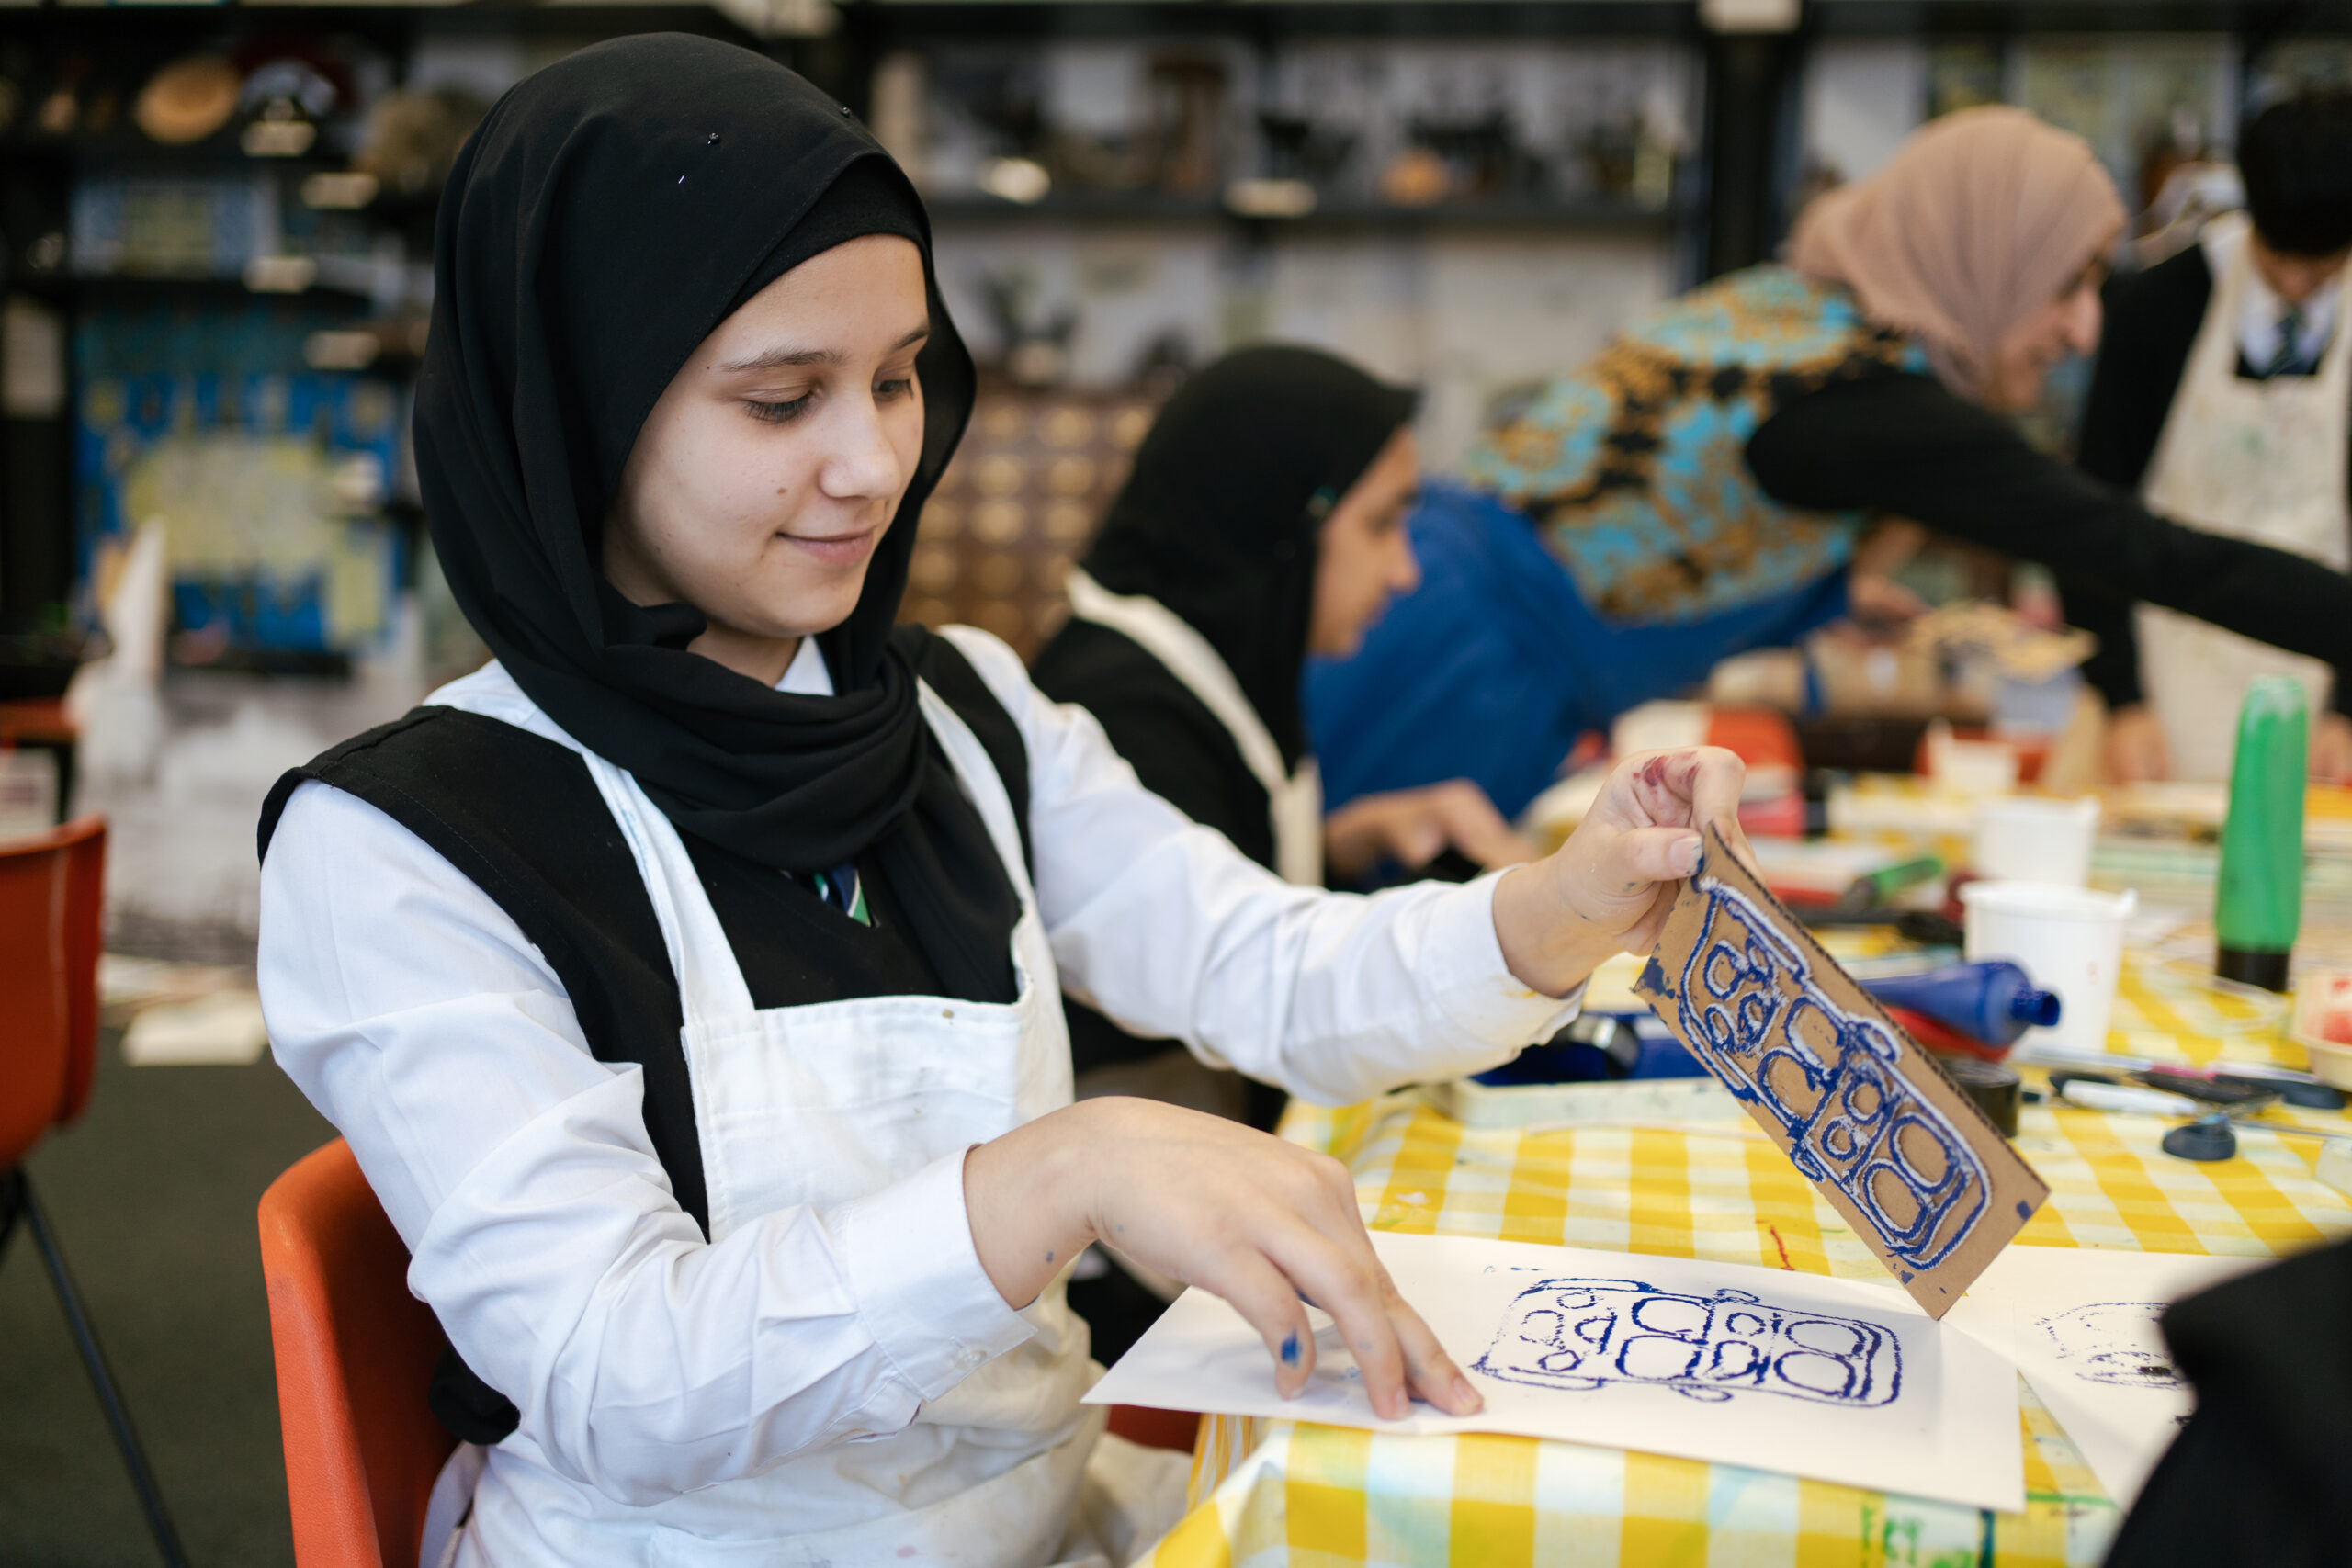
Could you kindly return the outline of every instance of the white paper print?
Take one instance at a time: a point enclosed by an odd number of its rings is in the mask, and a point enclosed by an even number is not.
[[[2193,1407],[2193,1391],[2172,1365],[2157,1321],[2167,1304],[2269,1260],[2116,1250],[2020,1246],[2008,1248],[1974,1282],[1946,1320],[2015,1363],[2076,1446],[2109,1496],[2127,1508]]]
[[[2014,1371],[1978,1340],[1935,1323],[1887,1285],[1735,1265],[1455,1237],[1374,1233],[1374,1243],[1397,1285],[1487,1400],[1483,1415],[1455,1419],[1419,1403],[1405,1421],[1385,1423],[1373,1413],[1353,1361],[1327,1315],[1312,1311],[1317,1367],[1297,1400],[1275,1395],[1272,1364],[1260,1337],[1227,1303],[1198,1290],[1187,1292],[1087,1397],[1089,1402],[1272,1416],[1405,1433],[1502,1432],[1695,1458],[2007,1511],[2023,1508],[2022,1454]]]

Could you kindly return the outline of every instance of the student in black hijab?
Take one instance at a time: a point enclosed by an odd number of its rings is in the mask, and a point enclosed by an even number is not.
[[[1268,345],[1237,350],[1188,379],[1159,414],[1072,581],[1073,615],[1036,658],[1031,675],[1043,692],[1089,709],[1145,785],[1294,883],[1357,882],[1380,867],[1418,872],[1450,849],[1476,868],[1532,856],[1474,785],[1459,784],[1363,799],[1326,823],[1301,711],[1300,679],[1308,656],[1351,652],[1393,594],[1409,592],[1419,580],[1401,520],[1419,483],[1411,391],[1382,383],[1340,357],[1306,347]],[[1168,1053],[1171,1041],[1137,1042],[1082,1007],[1071,1012],[1079,1071]],[[1227,1087],[1203,1105],[1230,1110],[1238,1089]]]
[[[476,1564],[944,1560],[1013,1568],[1139,1546],[1103,1525],[1155,1529],[1181,1502],[1182,1462],[1101,1439],[1085,1330],[1066,1307],[1060,1276],[1093,1241],[1224,1296],[1263,1335],[1281,1391],[1299,1390],[1316,1360],[1302,1295],[1332,1313],[1384,1416],[1419,1396],[1462,1414],[1479,1399],[1382,1271],[1337,1165],[1226,1121],[1130,1098],[1072,1102],[1062,977],[1125,1021],[1334,1103],[1493,1064],[1558,1027],[1566,997],[1610,951],[1648,943],[1706,822],[1734,818],[1740,770],[1726,754],[1696,750],[1625,775],[1562,852],[1493,882],[1355,900],[1289,889],[1139,786],[1089,719],[1040,696],[1004,645],[967,628],[892,630],[913,520],[969,412],[971,368],[937,293],[924,214],[904,177],[847,111],[766,58],[707,40],[658,34],[587,48],[516,86],[458,159],[437,224],[435,316],[415,415],[425,504],[446,573],[497,660],[283,779],[264,808],[260,988],[277,1059],[342,1133],[412,1256],[408,1286],[435,1311],[453,1350],[426,1398],[461,1442],[441,1475],[425,1557]]]
[[[1233,352],[1190,378],[1160,411],[1070,585],[1072,615],[1037,657],[1031,674],[1042,692],[1091,711],[1145,785],[1284,879],[1308,885],[1362,879],[1378,867],[1419,870],[1449,850],[1467,872],[1533,857],[1476,785],[1462,782],[1357,799],[1327,822],[1301,712],[1300,682],[1308,656],[1350,654],[1393,594],[1410,592],[1418,577],[1401,519],[1419,485],[1411,391],[1384,384],[1346,361],[1312,348],[1267,344]],[[1137,1038],[1078,999],[1067,1006],[1079,1094],[1142,1094],[1272,1129],[1286,1098],[1278,1089],[1204,1064],[1170,1038]],[[1172,1288],[1087,1260],[1069,1292],[1106,1359],[1122,1351],[1159,1316]]]

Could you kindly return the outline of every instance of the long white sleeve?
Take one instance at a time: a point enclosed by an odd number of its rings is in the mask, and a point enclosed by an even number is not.
[[[813,1446],[896,1431],[978,1366],[1030,1337],[1030,1325],[1005,1306],[977,1259],[964,1208],[960,1155],[831,1212],[783,1209],[711,1246],[676,1202],[644,1128],[639,1069],[594,1060],[560,980],[500,907],[415,836],[356,797],[312,783],[290,799],[263,867],[259,983],[279,1064],[347,1140],[412,1255],[411,1291],[431,1304],[465,1362],[522,1410],[522,1433],[558,1472],[621,1502],[644,1504],[769,1468]]]
[[[1067,987],[1139,1035],[1182,1039],[1201,1055],[1323,1104],[1350,1103],[1408,1083],[1484,1071],[1555,1032],[1572,1016],[1575,1005],[1535,993],[1508,972],[1492,923],[1493,875],[1464,885],[1424,884],[1359,897],[1287,885],[1142,787],[1089,712],[1046,699],[1003,642],[969,627],[945,631],[1018,722],[1029,754],[1031,825],[1039,906]]]

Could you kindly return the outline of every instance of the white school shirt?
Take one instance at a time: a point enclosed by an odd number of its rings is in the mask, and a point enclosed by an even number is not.
[[[2269,366],[2278,348],[2283,301],[2267,284],[2256,267],[2247,265],[2236,327],[2238,346],[2247,364],[2259,369]],[[2307,366],[2315,363],[2325,351],[2333,334],[2345,288],[2345,275],[2341,271],[2300,305],[2302,318],[2296,346],[2299,360]]]
[[[470,1368],[519,1405],[538,1461],[571,1483],[637,1505],[763,1471],[817,1447],[899,1431],[930,1401],[1032,1333],[988,1280],[969,1235],[959,1161],[946,1161],[824,1213],[799,1206],[769,1213],[711,1246],[676,1201],[642,1123],[640,1068],[595,1061],[557,976],[497,904],[415,836],[357,797],[312,782],[291,795],[262,870],[259,984],[276,1059],[348,1142],[413,1258],[408,1279]],[[1066,987],[1138,1035],[1182,1038],[1199,1055],[1327,1105],[1493,1067],[1563,1026],[1576,1007],[1531,991],[1503,964],[1490,908],[1496,877],[1353,897],[1288,886],[1140,785],[1090,714],[1038,694],[1010,648],[983,633],[947,632],[1016,721],[1027,748],[1037,904]],[[560,732],[494,664],[466,682],[503,683],[514,702],[501,716],[552,739]],[[786,690],[829,690],[811,642],[781,683]]]

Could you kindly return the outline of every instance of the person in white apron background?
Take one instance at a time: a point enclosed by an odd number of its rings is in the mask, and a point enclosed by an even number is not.
[[[441,568],[495,662],[282,779],[265,807],[259,983],[277,1060],[344,1135],[413,1257],[408,1280],[451,1342],[425,1398],[462,1440],[436,1487],[422,1562],[486,1565],[952,1563],[1007,1568],[1128,1559],[1181,1507],[1182,1461],[1102,1438],[1086,1332],[1063,1298],[1070,1261],[1093,1242],[1229,1300],[1264,1336],[1274,1386],[1295,1393],[1315,1362],[1303,1295],[1332,1314],[1377,1411],[1475,1411],[1478,1398],[1378,1266],[1342,1166],[1233,1122],[1131,1097],[1073,1102],[1063,987],[1121,1023],[1327,1103],[1489,1066],[1558,1029],[1598,961],[1652,942],[1707,822],[1734,825],[1741,769],[1721,750],[1637,758],[1554,856],[1476,881],[1348,897],[1287,885],[1139,785],[1091,716],[1039,694],[1008,648],[978,632],[893,626],[919,513],[972,410],[974,367],[938,296],[924,212],[904,175],[848,112],[764,56],[703,39],[652,34],[582,49],[510,90],[460,153],[436,225],[435,316],[415,404],[417,470]]]
[[[2192,247],[2109,288],[2108,329],[2085,413],[2079,462],[2099,479],[2140,490],[2150,511],[2207,531],[2277,547],[2342,570],[2352,565],[2352,335],[2344,323],[2346,261],[2352,254],[2352,92],[2333,89],[2279,101],[2246,123],[2237,150],[2249,210],[2212,220]],[[2337,783],[2352,777],[2352,690],[2327,666],[2152,605],[2132,606],[2068,585],[2068,616],[2101,637],[2086,673],[2109,704],[2109,763],[2118,779],[2226,780],[2230,771],[2237,710],[2248,680],[2259,672],[2293,673],[2306,685],[2314,719],[2309,761],[2314,776]]]
[[[1299,886],[1357,882],[1378,864],[1417,871],[1449,848],[1477,868],[1519,863],[1535,854],[1473,784],[1462,782],[1353,800],[1328,822],[1301,713],[1300,680],[1308,656],[1350,654],[1393,594],[1410,592],[1418,579],[1402,520],[1420,478],[1411,422],[1418,398],[1330,354],[1299,345],[1260,345],[1237,350],[1194,374],[1168,400],[1137,449],[1133,468],[1068,583],[1070,616],[1033,661],[1032,679],[1047,696],[1088,709],[1146,787],[1225,836],[1250,859]],[[1272,1128],[1285,1100],[1280,1089],[1204,1064],[1173,1039],[1136,1037],[1076,999],[1067,1009],[1079,1094],[1138,1094]],[[1103,1361],[1114,1359],[1159,1315],[1173,1284],[1110,1267],[1097,1255],[1082,1258],[1069,1292]]]

